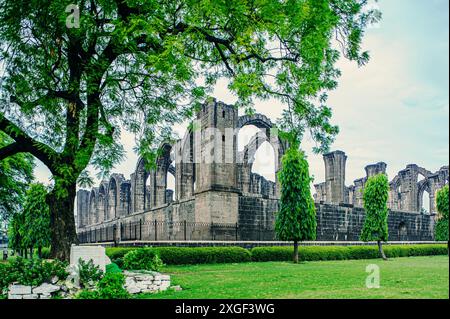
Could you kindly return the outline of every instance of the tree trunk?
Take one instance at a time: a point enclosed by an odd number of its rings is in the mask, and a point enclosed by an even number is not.
[[[54,189],[47,197],[47,201],[50,211],[52,235],[51,242],[51,257],[64,261],[69,261],[70,257],[70,249],[73,244],[77,244],[78,242],[75,225],[74,210],[74,205],[76,194],[76,182],[68,186],[64,189]],[[58,184],[55,178],[55,185]]]
[[[297,264],[299,261],[299,251],[298,247],[299,249],[298,241],[294,241],[294,251],[293,262]]]
[[[382,244],[381,241],[376,242],[378,243],[378,247],[380,254],[383,259],[383,260],[387,260],[387,258],[383,250]]]
[[[42,248],[40,245],[38,248],[38,256],[40,260],[42,257]]]

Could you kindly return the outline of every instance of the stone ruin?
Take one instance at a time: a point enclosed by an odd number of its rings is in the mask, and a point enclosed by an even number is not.
[[[433,173],[415,164],[409,164],[395,176],[389,184],[390,186],[388,205],[389,209],[402,211],[417,212],[425,211],[432,214],[437,214],[435,200],[437,190],[441,189],[449,180],[449,166],[442,166],[438,171]],[[335,204],[350,204],[356,207],[363,207],[363,192],[365,184],[369,177],[381,173],[386,173],[387,163],[381,162],[365,166],[366,176],[355,180],[352,185],[347,187],[345,184],[345,169],[347,157],[345,153],[341,151],[336,151],[323,155],[325,166],[325,182],[314,185],[316,192],[314,196],[316,202]],[[430,206],[424,209],[423,204],[424,192],[428,193]]]
[[[274,225],[280,197],[279,180],[271,181],[251,171],[258,148],[265,142],[271,143],[275,154],[275,174],[281,166],[281,159],[288,147],[288,143],[279,137],[275,126],[270,119],[261,114],[238,116],[238,110],[234,106],[213,100],[202,107],[184,137],[174,143],[166,142],[161,145],[156,165],[152,168],[141,158],[129,180],[120,174],[113,174],[109,180],[90,190],[79,190],[77,196],[77,230],[79,234],[95,231],[95,239],[90,242],[111,240],[111,234],[108,230],[114,228],[113,240],[120,240],[132,233],[131,226],[134,222],[134,239],[149,240],[155,238],[169,240],[179,239],[184,227],[184,240],[196,239],[249,240],[275,240]],[[366,166],[366,177],[356,180],[352,186],[345,186],[345,168],[347,156],[341,150],[323,155],[325,166],[325,182],[315,185],[318,228],[316,240],[358,240],[364,217],[362,205],[362,192],[368,177],[386,170],[386,164],[382,162]],[[409,165],[391,181],[389,201],[390,240],[432,240],[435,220],[435,192],[449,182],[448,166],[442,167],[438,172],[432,173],[416,165]],[[239,130],[248,125],[254,125],[260,129],[242,151],[238,151],[237,143]],[[423,191],[430,193],[430,207],[428,215],[421,213]],[[167,174],[172,174],[175,179],[175,190],[167,189]],[[142,230],[142,225],[153,224],[158,236]],[[186,231],[186,224],[206,226],[194,228]],[[138,237],[136,223],[140,224]],[[425,177],[419,182],[418,175]],[[228,232],[230,225],[235,231]]]

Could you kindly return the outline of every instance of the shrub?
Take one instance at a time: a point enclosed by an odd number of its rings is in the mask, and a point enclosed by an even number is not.
[[[45,282],[49,282],[52,278],[56,276],[60,279],[66,279],[68,275],[65,269],[67,267],[67,263],[56,260],[52,261],[44,261],[40,259],[30,259],[30,260],[18,257],[11,260],[7,263],[0,266],[0,290],[5,290],[11,283],[16,282],[23,285],[37,286]]]
[[[106,273],[104,277],[99,281],[95,290],[84,290],[79,293],[76,297],[78,299],[127,299],[131,296],[124,287],[125,282],[125,278],[123,274],[119,273]]]
[[[128,292],[124,287],[125,282],[125,278],[123,274],[119,273],[108,273],[99,281],[98,285],[99,299],[126,299],[130,296]]]
[[[80,281],[81,287],[86,287],[91,286],[98,281],[103,277],[103,271],[99,269],[99,266],[94,264],[92,260],[90,260],[87,262],[83,260],[80,257],[79,262],[79,271]]]
[[[124,269],[133,270],[145,270],[158,271],[163,265],[158,253],[155,249],[149,248],[142,248],[140,249],[132,250],[125,255],[123,261],[124,261],[123,265]]]
[[[249,250],[239,247],[201,247],[197,248],[185,247],[159,247],[157,248],[109,248],[106,252],[113,262],[117,263],[120,268],[128,269],[123,265],[123,254],[132,251],[148,249],[157,252],[163,263],[170,265],[194,264],[217,263],[232,263],[247,262],[251,261],[251,255]]]
[[[106,273],[122,273],[122,269],[115,263],[111,263],[111,264],[106,265]]]
[[[140,248],[128,247],[123,247],[125,248],[119,247],[120,248],[115,247],[113,248],[106,248],[106,253],[113,263],[115,263],[121,268],[125,267],[124,266],[123,261],[124,256],[129,252]]]
[[[304,247],[300,247],[300,257],[302,261],[331,260],[358,259],[374,259],[379,257],[379,253],[376,246],[308,246]],[[430,245],[387,245],[385,251],[387,257],[401,257],[416,256],[439,255],[443,255],[447,254],[447,249],[446,245],[428,244]],[[251,251],[253,261],[290,261],[292,256],[292,251],[290,247],[254,247]]]
[[[51,248],[49,247],[44,247],[43,249],[42,247],[41,258],[44,259],[50,259],[51,255]]]
[[[201,247],[197,248],[179,247],[166,247],[162,248],[157,248],[160,256],[164,263],[170,265],[193,264],[218,263],[232,263],[247,262],[251,261],[251,256],[249,250],[239,247]]]

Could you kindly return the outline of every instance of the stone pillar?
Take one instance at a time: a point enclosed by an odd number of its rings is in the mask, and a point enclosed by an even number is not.
[[[415,212],[419,212],[417,197],[418,199],[418,189],[417,185],[418,175],[418,166],[414,164],[410,164],[403,170],[399,172],[401,187],[401,206],[402,210]]]
[[[213,100],[203,106],[202,110],[198,113],[194,131],[194,154],[196,163],[196,188],[195,217],[196,221],[209,222],[236,223],[238,220],[238,195],[236,163],[237,149],[237,138],[235,134],[235,130],[238,120],[238,111],[232,106]]]
[[[88,225],[89,217],[89,202],[90,192],[86,190],[79,190],[77,193],[77,212],[78,228],[80,228]]]
[[[326,198],[326,202],[336,204],[343,203],[345,200],[345,169],[346,161],[347,157],[344,152],[340,151],[335,151],[324,155],[323,156],[325,167]]]
[[[387,164],[383,162],[379,162],[379,163],[367,165],[365,168],[367,180],[370,177],[381,173],[386,174],[386,170]]]
[[[363,201],[363,196],[364,188],[366,180],[365,178],[361,178],[354,181],[353,193],[353,197],[352,202],[354,206],[359,207],[363,207],[364,202]]]
[[[131,212],[131,182],[129,181],[125,181],[121,183],[120,188],[120,199],[119,208],[120,206],[119,213],[121,213],[117,215],[122,216],[126,216],[130,214]]]

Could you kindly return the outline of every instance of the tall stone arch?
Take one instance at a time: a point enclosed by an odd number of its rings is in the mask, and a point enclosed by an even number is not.
[[[430,198],[430,207],[428,207],[428,212],[431,213],[432,213],[433,208],[432,201],[431,189],[428,177],[427,177],[423,180],[421,180],[418,184],[417,206],[417,208],[420,210],[423,206],[423,196],[424,192],[427,192],[429,194]]]
[[[152,203],[150,202],[151,198],[148,187],[147,182],[149,178],[151,172],[146,168],[146,163],[145,159],[141,158],[138,161],[132,181],[132,204],[134,212],[140,212],[150,208]]]
[[[100,185],[98,189],[98,193],[97,208],[100,221],[104,221],[108,220],[107,209],[107,204],[108,186],[108,182],[103,181]]]
[[[120,203],[120,193],[121,185],[124,179],[123,175],[117,174],[113,174],[110,179],[108,187],[107,210],[108,220],[112,220],[120,216],[121,214],[119,203]]]
[[[171,152],[173,147],[169,142],[163,142],[159,149],[159,155],[156,162],[156,169],[151,173],[152,181],[152,189],[153,197],[152,201],[156,207],[163,205],[167,203],[167,198],[166,194],[167,186],[167,174],[173,160],[171,156]]]
[[[93,188],[90,193],[89,204],[89,220],[91,225],[99,222],[98,202],[98,188]]]

